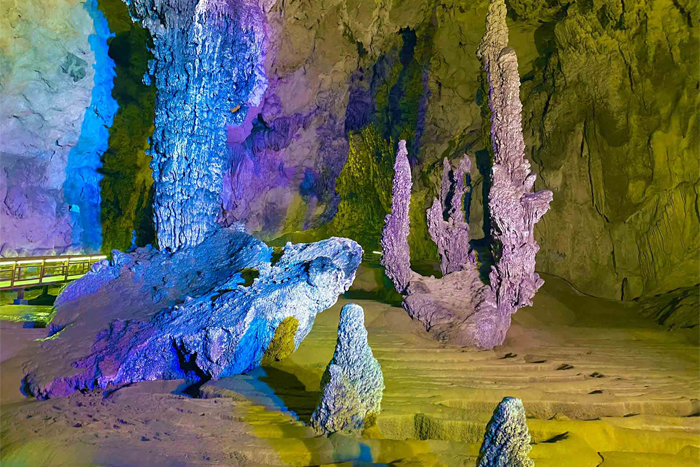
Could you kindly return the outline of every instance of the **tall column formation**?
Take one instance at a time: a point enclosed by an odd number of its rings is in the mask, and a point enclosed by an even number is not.
[[[408,160],[405,140],[400,140],[394,167],[395,172],[393,181],[391,213],[386,216],[380,244],[382,249],[381,263],[385,268],[385,273],[394,283],[398,292],[403,294],[413,274],[410,264],[410,252],[407,238],[409,233],[410,223],[409,213],[412,183],[410,165]]]
[[[263,65],[265,49],[265,31],[262,11],[256,2],[252,0],[126,0],[133,21],[140,21],[152,33],[154,61],[149,65],[157,88],[155,128],[151,141],[151,151],[155,193],[153,207],[159,247],[174,250],[199,244],[216,226],[227,153],[227,124],[238,125],[243,123],[249,106],[258,105],[267,86]]]
[[[523,138],[521,118],[522,106],[519,96],[520,81],[516,53],[508,45],[508,30],[506,22],[506,8],[504,0],[492,0],[486,22],[486,32],[477,53],[483,61],[490,85],[489,102],[492,113],[492,125],[491,134],[493,149],[492,185],[488,200],[492,223],[493,250],[495,262],[490,274],[490,286],[495,296],[499,314],[509,322],[509,316],[520,308],[532,305],[532,297],[544,282],[535,271],[535,257],[539,247],[534,237],[534,226],[549,208],[553,193],[547,190],[532,192],[536,175],[530,172],[530,164],[524,156],[525,147]]]
[[[506,6],[503,0],[492,0],[486,22],[486,32],[477,54],[483,61],[490,85],[489,102],[492,113],[492,137],[494,154],[488,203],[492,223],[491,234],[495,264],[491,269],[488,286],[480,282],[475,259],[469,245],[469,231],[463,212],[462,197],[466,191],[463,178],[470,168],[464,159],[455,171],[455,187],[451,186],[449,161],[445,165],[439,200],[435,200],[427,215],[430,235],[437,245],[441,256],[442,278],[424,277],[411,271],[407,239],[409,225],[407,217],[411,187],[409,162],[402,162],[402,145],[396,160],[391,214],[386,217],[381,243],[383,252],[382,261],[388,276],[404,296],[403,306],[412,318],[420,320],[437,338],[485,349],[490,349],[504,342],[512,314],[522,307],[532,305],[532,298],[544,282],[535,271],[535,256],[539,249],[534,237],[534,226],[549,208],[552,197],[552,191],[532,192],[535,178],[525,157],[521,118],[522,107],[519,96],[520,83],[516,53],[507,44]],[[448,194],[452,191],[458,197],[451,202],[448,222],[444,220]]]

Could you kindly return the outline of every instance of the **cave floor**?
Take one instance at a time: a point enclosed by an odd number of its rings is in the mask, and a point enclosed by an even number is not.
[[[339,313],[346,298],[319,316],[310,335],[289,359],[248,374],[207,383],[199,390],[203,398],[190,398],[182,393],[182,381],[138,383],[115,391],[98,391],[45,401],[25,400],[18,389],[25,343],[39,336],[41,330],[23,328],[20,323],[0,322],[0,385],[1,395],[0,458],[3,466],[98,465],[102,466],[279,465],[357,465],[474,466],[484,428],[496,404],[506,395],[523,399],[533,442],[531,456],[538,466],[605,467],[700,466],[700,359],[697,330],[672,332],[638,315],[637,304],[625,304],[580,295],[561,279],[546,277],[547,282],[536,298],[534,306],[517,312],[505,345],[490,352],[444,346],[428,337],[400,308],[372,300],[353,300],[365,309],[370,344],[383,369],[386,388],[378,422],[359,437],[342,436],[316,437],[305,425],[318,399],[320,377],[333,352]]]

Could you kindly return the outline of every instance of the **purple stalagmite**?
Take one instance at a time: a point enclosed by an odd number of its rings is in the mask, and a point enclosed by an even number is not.
[[[468,192],[464,177],[470,172],[471,162],[465,154],[453,171],[448,159],[444,158],[444,167],[441,185],[440,199],[434,199],[433,205],[427,211],[428,228],[432,239],[437,246],[441,259],[441,270],[443,275],[462,270],[468,267],[472,267],[477,263],[469,244],[469,226],[465,218],[463,203],[464,197]],[[448,196],[451,190],[453,194],[448,207]],[[448,221],[444,220],[445,210],[448,215]],[[453,182],[449,179],[452,173]],[[454,188],[450,190],[453,184]]]
[[[387,218],[381,242],[384,253],[382,263],[404,298],[403,305],[411,317],[420,321],[437,338],[486,349],[502,344],[511,321],[511,315],[522,307],[532,305],[532,298],[544,281],[535,273],[535,257],[539,248],[534,237],[534,225],[548,209],[552,198],[551,191],[532,192],[535,178],[525,157],[521,118],[522,106],[519,97],[519,79],[516,53],[508,46],[507,11],[503,0],[492,0],[486,22],[486,32],[477,54],[483,61],[490,85],[489,101],[492,112],[492,137],[494,148],[494,163],[491,176],[492,184],[488,201],[492,224],[493,252],[495,263],[490,273],[490,285],[485,285],[479,280],[475,259],[469,248],[469,229],[464,217],[462,199],[465,193],[464,176],[469,171],[468,158],[462,161],[454,174],[454,193],[446,222],[444,218],[450,186],[450,162],[445,163],[440,197],[427,212],[429,231],[441,254],[443,278],[423,277],[410,270],[407,241],[408,229],[408,208],[410,201],[410,168],[402,168],[397,154],[391,214]]]
[[[410,167],[407,155],[406,143],[403,139],[400,143],[394,167],[395,173],[393,181],[392,198],[392,212],[386,216],[380,244],[382,249],[381,263],[385,268],[386,275],[393,281],[398,292],[403,293],[414,274],[410,266],[410,253],[407,239],[409,232],[409,210],[412,184]]]
[[[534,236],[534,226],[549,208],[553,192],[545,190],[532,193],[536,175],[530,171],[530,164],[524,156],[525,146],[523,138],[521,118],[522,106],[519,96],[520,81],[516,53],[511,47],[500,47],[508,42],[508,29],[505,21],[506,9],[503,0],[492,0],[487,19],[486,33],[477,53],[484,61],[490,85],[490,106],[492,113],[492,128],[491,133],[494,149],[494,165],[492,169],[492,185],[489,196],[489,207],[493,226],[491,234],[496,248],[494,254],[496,262],[490,274],[491,289],[495,295],[498,313],[508,318],[506,328],[510,321],[509,316],[520,308],[532,305],[532,299],[543,281],[535,271],[535,256],[539,249]]]

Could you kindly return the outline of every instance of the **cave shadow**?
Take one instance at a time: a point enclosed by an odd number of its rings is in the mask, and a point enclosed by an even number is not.
[[[489,284],[489,275],[491,268],[495,263],[492,248],[493,246],[491,232],[492,225],[490,211],[488,203],[492,183],[491,176],[492,163],[489,151],[486,148],[476,151],[475,156],[477,169],[482,178],[483,229],[484,237],[480,239],[474,239],[470,240],[470,246],[476,251],[479,260],[478,265],[478,269],[480,278],[485,284]],[[464,204],[470,207],[472,202],[470,194],[469,201]],[[473,187],[470,179],[470,193],[473,194]],[[469,208],[467,208],[467,222],[469,218]]]
[[[255,389],[263,394],[265,399],[272,402],[279,410],[293,412],[299,420],[305,424],[309,423],[312,414],[316,408],[321,396],[321,391],[308,391],[303,383],[294,374],[273,366],[257,367],[246,375],[253,378],[249,382]]]

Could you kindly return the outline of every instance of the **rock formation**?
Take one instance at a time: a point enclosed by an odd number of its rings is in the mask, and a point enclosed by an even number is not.
[[[86,276],[71,283],[56,300],[56,315],[50,326],[51,337],[42,342],[25,369],[23,388],[26,394],[41,398],[64,396],[74,391],[147,380],[184,378],[192,382],[242,373],[260,364],[280,324],[292,316],[295,349],[312,328],[316,314],[333,305],[339,295],[349,288],[362,257],[362,250],[354,241],[334,238],[311,244],[286,245],[282,257],[272,264],[272,249],[246,233],[232,229],[221,229],[198,246],[173,253],[143,247],[130,255],[113,251],[113,263],[99,262]]]
[[[381,263],[385,268],[385,273],[394,283],[399,294],[404,292],[413,274],[411,270],[409,246],[407,241],[410,227],[409,212],[412,182],[410,165],[407,157],[406,142],[403,140],[399,142],[399,146],[394,167],[395,171],[392,192],[392,206],[391,213],[386,216],[385,223],[380,244],[382,249]]]
[[[263,65],[270,84],[258,107],[250,107],[243,126],[229,126],[220,222],[226,226],[240,220],[262,239],[286,235],[304,242],[332,235],[353,237],[368,250],[378,249],[393,174],[383,166],[363,183],[336,183],[353,147],[367,160],[378,140],[361,136],[374,131],[382,144],[406,138],[414,176],[410,214],[412,228],[408,240],[414,262],[439,259],[423,213],[431,207],[446,156],[453,164],[466,152],[473,164],[468,218],[471,238],[480,239],[490,233],[488,210],[490,163],[488,89],[481,61],[474,54],[483,36],[489,1],[440,3],[436,6],[421,0],[406,0],[377,7],[372,0],[339,0],[323,9],[313,2],[261,2],[269,44]],[[555,198],[547,215],[536,225],[538,270],[563,277],[584,293],[625,301],[648,297],[697,284],[700,255],[699,183],[700,103],[697,82],[700,5],[690,0],[621,3],[517,0],[509,3],[511,39],[518,52],[523,109],[522,118],[527,156],[538,175],[534,189],[552,189]],[[3,119],[0,179],[0,256],[70,250],[75,220],[63,192],[67,155],[77,141],[86,109],[90,107],[96,60],[87,36],[96,32],[90,17],[91,2],[33,0],[28,3],[10,4],[0,24],[0,114]],[[150,204],[146,180],[151,179],[146,156],[139,156],[137,183],[122,182],[135,176],[120,168],[134,161],[122,156],[108,169],[117,186],[102,187],[102,200],[113,199],[115,190],[124,195],[101,212],[106,248],[127,248],[136,227],[134,211]],[[117,24],[129,21],[105,9],[113,0],[98,2],[117,35],[109,46],[118,65],[115,89],[128,86],[143,73],[147,39],[142,34],[127,41]],[[151,104],[136,96],[132,123],[117,135],[113,125],[108,155],[141,153],[152,130]],[[366,217],[351,216],[337,208],[344,202],[354,209],[353,199],[368,207]],[[107,241],[108,231],[119,231],[119,242]],[[41,15],[49,6],[53,10],[50,23]],[[116,96],[124,110],[130,102]]]
[[[154,210],[157,237],[160,247],[175,250],[200,243],[208,233],[216,229],[227,156],[227,125],[239,125],[244,123],[248,107],[259,105],[267,83],[263,69],[265,42],[264,17],[256,1],[204,0],[197,2],[177,0],[137,0],[127,2],[132,18],[143,23],[153,36],[153,54],[152,71],[157,89],[155,127],[151,143],[153,160],[151,164],[155,183]]]
[[[411,272],[407,241],[408,219],[396,226],[396,219],[402,219],[403,212],[407,213],[411,195],[404,171],[396,171],[392,206],[400,209],[398,217],[388,216],[382,239],[382,262],[398,291],[404,294],[404,306],[412,317],[420,321],[440,339],[449,339],[463,345],[491,348],[504,342],[512,314],[522,307],[532,305],[532,298],[543,282],[535,271],[535,256],[539,248],[534,237],[534,226],[548,209],[552,198],[550,190],[533,193],[535,178],[524,155],[519,92],[520,83],[515,52],[508,47],[505,4],[502,0],[493,0],[488,16],[486,32],[478,53],[483,60],[491,84],[489,101],[492,112],[492,135],[494,154],[488,205],[491,216],[494,265],[491,269],[488,286],[481,283],[476,268],[476,260],[469,244],[469,228],[464,218],[463,197],[466,192],[464,178],[471,165],[464,157],[455,173],[454,188],[450,179],[451,166],[445,162],[439,200],[435,199],[427,214],[429,231],[440,252],[443,279],[425,278]],[[453,194],[448,222],[443,218],[448,194]],[[407,159],[399,150],[397,168],[401,159]]]
[[[492,113],[491,137],[493,142],[494,157],[488,203],[492,227],[493,253],[495,264],[489,276],[491,289],[496,299],[495,305],[501,314],[511,315],[519,308],[532,305],[532,298],[543,282],[535,271],[535,255],[540,250],[534,236],[534,226],[548,209],[552,198],[552,192],[547,190],[533,192],[536,175],[530,172],[530,165],[523,155],[525,150],[521,120],[522,107],[519,95],[520,81],[516,54],[512,48],[503,46],[508,43],[508,31],[506,23],[506,8],[504,0],[492,0],[486,22],[486,33],[477,53],[484,63],[490,85],[489,102]]]
[[[506,397],[497,406],[492,417],[487,426],[484,440],[481,447],[476,467],[532,467],[536,464],[527,456],[531,449],[530,442],[530,437],[526,421],[525,411],[521,399]]]
[[[464,155],[453,172],[447,157],[443,162],[443,173],[441,185],[440,197],[434,199],[433,204],[427,213],[428,230],[433,241],[437,246],[441,261],[441,271],[443,275],[462,270],[475,265],[476,259],[469,244],[469,226],[465,219],[464,198],[467,193],[465,178],[470,173],[471,165],[468,156]],[[443,219],[447,212],[448,220]]]
[[[311,426],[319,433],[351,432],[371,425],[381,410],[382,393],[385,387],[380,364],[374,357],[367,341],[367,332],[364,325],[364,310],[358,305],[351,303],[344,306],[341,311],[337,341],[333,358],[325,370],[321,383],[322,395],[318,406],[311,417]]]

